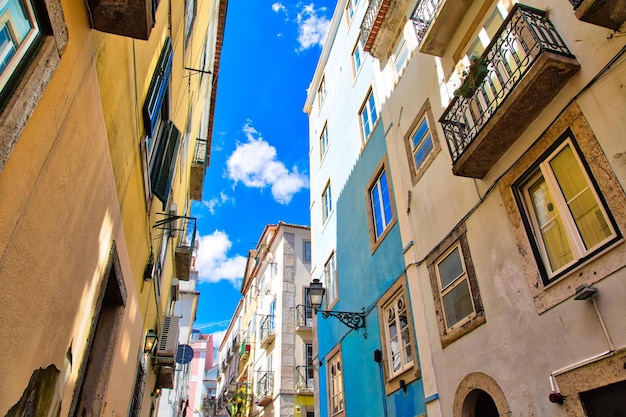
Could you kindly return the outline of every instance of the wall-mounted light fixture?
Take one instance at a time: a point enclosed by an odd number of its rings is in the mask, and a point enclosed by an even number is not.
[[[576,300],[587,300],[598,292],[597,288],[590,286],[587,284],[583,284],[576,288],[576,292],[574,296],[575,301]]]
[[[308,291],[309,302],[311,307],[313,308],[314,313],[321,312],[324,319],[330,316],[337,318],[345,325],[353,329],[365,328],[365,315],[364,311],[360,312],[349,312],[326,310],[320,310],[325,293],[325,289],[319,279],[315,278],[310,284]]]
[[[155,386],[155,387],[151,395],[153,395],[151,396],[157,398],[161,395],[162,389],[161,387]]]
[[[153,351],[155,346],[158,341],[158,337],[154,329],[150,329],[146,334],[145,338],[144,349],[144,353],[147,354],[151,354]]]

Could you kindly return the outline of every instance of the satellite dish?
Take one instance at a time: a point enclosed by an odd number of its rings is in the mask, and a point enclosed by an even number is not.
[[[187,364],[192,360],[194,353],[192,347],[186,344],[182,344],[178,346],[178,349],[176,357],[176,362],[180,364]]]

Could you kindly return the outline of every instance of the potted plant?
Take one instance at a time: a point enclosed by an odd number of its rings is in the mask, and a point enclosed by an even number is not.
[[[470,59],[471,63],[468,69],[463,71],[462,75],[463,79],[459,88],[454,93],[455,96],[462,96],[466,98],[471,98],[480,84],[482,83],[488,71],[488,64],[485,60],[474,55],[472,55]]]

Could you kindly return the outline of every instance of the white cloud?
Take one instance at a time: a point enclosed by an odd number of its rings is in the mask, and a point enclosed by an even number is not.
[[[309,187],[308,177],[294,167],[289,171],[282,162],[276,159],[277,154],[276,149],[263,139],[256,129],[250,125],[250,121],[242,128],[249,142],[239,144],[227,161],[227,176],[236,183],[241,182],[248,187],[263,189],[270,187],[273,198],[279,203],[288,205],[294,194],[301,190]]]
[[[275,2],[277,3],[272,4],[272,9],[274,12],[278,12],[281,11],[285,12],[286,10],[285,6],[281,3],[279,2]]]
[[[227,256],[232,244],[224,231],[215,230],[212,234],[204,236],[200,236],[196,262],[196,266],[199,272],[199,281],[213,283],[223,280],[231,282],[235,288],[239,289],[244,273],[247,258],[237,254],[231,257]]]
[[[235,200],[233,197],[229,197],[226,193],[220,191],[220,195],[214,197],[209,200],[203,200],[201,204],[209,210],[211,214],[215,214],[215,210],[227,202],[230,202],[234,204]]]
[[[305,5],[297,15],[296,21],[298,25],[298,41],[300,45],[299,52],[315,46],[323,46],[330,23],[330,20],[323,14],[326,10],[326,7],[315,8],[315,6],[313,3]]]

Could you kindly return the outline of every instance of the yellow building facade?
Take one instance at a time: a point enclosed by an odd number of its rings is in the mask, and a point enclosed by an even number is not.
[[[172,310],[177,280],[188,280],[195,242],[195,220],[191,215],[191,199],[201,200],[204,170],[208,164],[219,63],[227,6],[227,0],[173,0],[125,2],[9,0],[0,6],[0,189],[0,288],[0,349],[11,359],[0,365],[0,413],[4,415],[74,416],[81,415],[151,416],[158,404],[160,390],[172,384],[178,340],[177,319]],[[156,345],[150,350],[150,338],[154,333]]]

